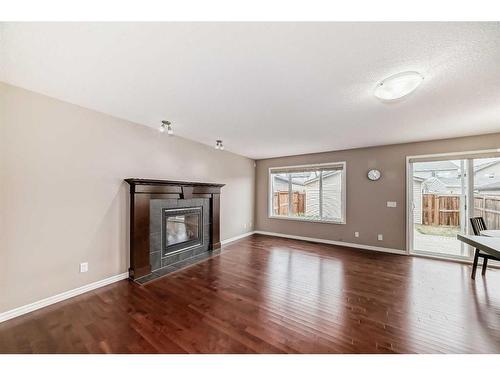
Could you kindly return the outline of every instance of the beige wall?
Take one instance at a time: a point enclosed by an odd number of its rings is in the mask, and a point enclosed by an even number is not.
[[[128,269],[128,186],[122,180],[128,177],[205,181],[227,184],[222,190],[221,205],[221,238],[227,239],[251,230],[249,226],[254,216],[255,169],[252,160],[177,137],[168,137],[151,128],[135,124],[14,87],[0,83],[0,313],[10,309],[124,272]],[[79,262],[89,261],[89,273],[79,273]]]
[[[406,167],[406,156],[439,153],[480,150],[500,147],[500,133],[481,136],[367,148],[267,159],[257,161],[256,181],[256,230],[339,241],[396,249],[406,249],[406,205],[405,201]],[[275,167],[333,162],[346,161],[347,199],[346,224],[311,223],[268,218],[268,168]],[[381,170],[382,178],[376,182],[369,181],[366,176],[368,170],[374,168]],[[386,201],[397,201],[397,208],[386,208]],[[383,241],[377,241],[378,233],[385,235]],[[360,238],[353,237],[355,230],[360,232]]]

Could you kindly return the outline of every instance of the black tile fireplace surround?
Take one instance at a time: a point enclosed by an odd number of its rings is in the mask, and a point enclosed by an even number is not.
[[[130,259],[129,278],[137,282],[143,283],[213,255],[218,252],[221,246],[220,241],[220,195],[223,184],[219,184],[163,180],[125,179],[130,186]]]
[[[205,198],[192,198],[190,199],[150,199],[150,262],[152,271],[156,271],[159,269],[199,255],[208,251],[209,247],[209,232],[210,228],[209,211],[209,199]],[[171,235],[170,241],[167,227],[169,218],[179,218],[172,224],[182,224],[179,219],[186,214],[194,215],[198,223],[197,233],[192,233],[194,238],[183,241],[178,239]]]

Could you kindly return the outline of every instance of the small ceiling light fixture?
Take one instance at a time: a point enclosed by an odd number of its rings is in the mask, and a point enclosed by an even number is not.
[[[173,135],[173,129],[170,121],[164,120],[163,120],[159,130],[162,133],[166,131],[168,135]]]
[[[387,101],[395,100],[403,97],[411,93],[420,85],[424,78],[421,74],[415,71],[409,71],[405,72],[399,73],[385,79],[378,83],[375,89],[374,94],[376,97],[382,100]]]
[[[216,140],[216,143],[215,148],[222,151],[224,150],[224,146],[222,142],[222,140]]]

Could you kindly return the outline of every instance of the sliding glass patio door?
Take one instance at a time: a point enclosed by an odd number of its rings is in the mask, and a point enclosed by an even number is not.
[[[492,230],[500,230],[500,157],[492,157],[488,158],[477,158],[472,161],[474,173],[472,195],[473,202],[471,215],[483,217],[487,229]],[[488,264],[499,266],[500,262],[490,260]]]
[[[457,233],[466,233],[468,220],[467,200],[469,195],[468,172],[470,161],[465,159],[450,159],[448,160],[422,161],[417,160],[410,163],[409,168],[410,174],[409,183],[410,187],[409,194],[410,252],[450,258],[470,258],[470,252],[467,246],[457,239]]]
[[[409,157],[408,162],[408,189],[407,193],[408,213],[408,245],[410,253],[438,256],[447,258],[472,259],[472,249],[455,238],[458,233],[471,233],[468,217],[479,216],[483,218],[488,229],[500,230],[500,150],[487,150],[446,158],[442,155],[428,155],[421,157]]]

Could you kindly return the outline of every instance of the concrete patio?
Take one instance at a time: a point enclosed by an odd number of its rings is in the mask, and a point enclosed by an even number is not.
[[[446,254],[458,256],[462,255],[461,244],[455,237],[440,236],[428,234],[423,234],[416,230],[414,230],[414,249],[417,250],[436,253]]]

